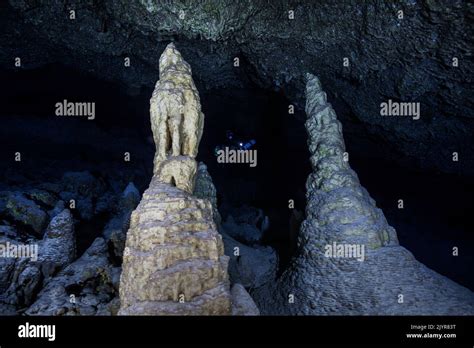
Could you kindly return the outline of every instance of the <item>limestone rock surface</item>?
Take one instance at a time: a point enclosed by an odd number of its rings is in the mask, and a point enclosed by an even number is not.
[[[472,315],[474,311],[474,293],[426,267],[415,259],[410,252],[398,244],[395,230],[389,226],[382,212],[359,182],[356,174],[344,159],[345,148],[341,126],[332,107],[328,102],[317,77],[308,74],[306,89],[306,104],[308,140],[313,172],[308,178],[306,186],[307,192],[306,219],[302,224],[298,238],[296,255],[289,266],[276,282],[267,283],[252,294],[263,314],[356,315]],[[326,246],[334,244],[364,246],[365,255],[362,261],[355,258],[327,257]]]
[[[105,315],[116,314],[118,309],[118,301],[116,296],[118,285],[120,271],[120,267],[114,267],[110,265],[107,252],[108,247],[106,241],[99,236],[79,259],[69,265],[48,282],[38,295],[36,301],[30,306],[26,312],[27,315]]]
[[[241,284],[236,283],[232,287],[231,291],[232,301],[232,315],[243,316],[256,316],[260,314],[259,310],[251,297],[245,289]]]
[[[48,222],[48,215],[32,200],[28,199],[25,195],[20,192],[0,192],[0,210],[7,216],[16,222],[29,227],[39,234],[40,234]]]
[[[121,308],[120,315],[144,315],[148,314],[177,315],[192,314],[197,315],[230,314],[229,282],[227,273],[228,257],[224,255],[224,248],[221,235],[217,232],[212,216],[212,207],[209,201],[196,198],[177,188],[159,181],[154,177],[137,208],[132,214],[125,250],[120,290]]]
[[[76,255],[74,225],[72,216],[69,209],[65,209],[53,218],[47,228],[42,240],[29,239],[23,242],[14,232],[10,231],[8,236],[0,236],[0,245],[6,248],[14,244],[18,250],[30,248],[30,254],[25,257],[0,257],[0,304],[7,306],[14,312],[22,310],[29,306],[35,299],[37,293],[49,280],[73,261]]]
[[[211,177],[207,169],[207,165],[202,162],[200,162],[198,166],[198,170],[196,176],[196,180],[194,189],[194,193],[193,193],[196,197],[209,200],[212,206],[214,221],[218,227],[221,223],[221,217],[217,207],[217,199],[216,192],[217,192]]]
[[[245,288],[252,289],[260,287],[267,283],[275,280],[276,278],[278,263],[278,257],[275,249],[269,246],[259,246],[261,245],[248,246],[232,238],[222,230],[222,234],[225,248],[225,254],[230,257],[228,272],[232,283],[241,283]]]
[[[34,302],[25,313],[29,315],[65,315],[69,316],[82,315],[116,315],[119,309],[119,298],[118,293],[121,269],[120,265],[131,213],[140,200],[140,195],[134,184],[130,182],[120,196],[116,205],[112,210],[113,215],[104,228],[102,235],[95,239],[83,254],[78,258],[45,282],[44,286],[38,294]],[[64,222],[64,212],[53,219],[48,230],[57,230]],[[63,260],[70,248],[66,248],[68,239],[62,242]],[[62,250],[56,247],[60,240],[56,237],[57,241],[45,250],[58,251]],[[61,255],[54,257],[48,251],[49,260],[61,260]],[[40,264],[43,269],[49,264],[44,261]],[[53,232],[48,232],[51,240]],[[58,232],[53,235],[60,235]]]
[[[154,163],[154,175],[136,210],[132,213],[124,251],[120,290],[120,315],[224,315],[232,313],[227,268],[229,259],[224,254],[224,246],[213,219],[213,207],[210,201],[193,196],[197,166],[195,158],[202,133],[204,116],[201,109],[198,93],[191,76],[191,69],[173,44],[169,44],[160,58],[160,76],[150,101],[150,117],[156,148]]]
[[[160,77],[155,87],[150,103],[150,115],[153,134],[156,146],[155,161],[155,173],[159,168],[159,163],[170,155],[174,157],[182,155],[194,158],[198,151],[198,145],[202,135],[204,123],[204,116],[201,110],[200,98],[191,75],[191,68],[171,42],[161,56],[159,63]]]

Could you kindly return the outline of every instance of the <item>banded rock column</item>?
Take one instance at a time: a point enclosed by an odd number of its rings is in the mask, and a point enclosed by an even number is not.
[[[202,135],[204,123],[204,116],[201,110],[200,98],[192,77],[191,67],[183,58],[172,42],[166,48],[159,60],[160,78],[155,87],[150,103],[151,124],[156,148],[154,163],[154,172],[163,182],[172,183],[177,187],[191,193],[193,192],[197,163],[194,159],[197,155],[199,143]]]
[[[307,74],[306,103],[308,141],[312,171],[306,182],[307,194],[306,218],[301,226],[298,238],[296,254],[291,263],[276,282],[268,283],[252,293],[262,314],[326,315],[474,315],[474,293],[468,289],[435,272],[416,260],[412,254],[398,243],[396,232],[387,222],[381,210],[377,208],[375,202],[361,185],[356,174],[344,159],[345,147],[341,125],[317,77]],[[364,248],[364,260],[326,255],[326,247],[334,244]]]
[[[207,200],[193,196],[197,166],[195,158],[203,129],[203,115],[198,94],[191,75],[191,69],[173,44],[169,44],[160,58],[160,79],[157,83],[150,102],[151,122],[156,148],[154,163],[154,175],[137,208],[132,214],[124,253],[120,289],[121,308],[118,315],[226,315],[231,313],[229,283],[227,271],[228,257],[224,255],[223,241],[214,224],[212,204]]]

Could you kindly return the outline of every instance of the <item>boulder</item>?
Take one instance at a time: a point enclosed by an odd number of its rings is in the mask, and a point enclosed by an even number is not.
[[[39,249],[39,253],[38,264],[40,262],[43,275],[47,278],[71,263],[75,259],[76,253],[76,247],[73,217],[68,209],[65,209],[52,219],[40,244]]]
[[[251,225],[247,223],[243,223],[237,224],[234,220],[230,214],[227,219],[223,225],[222,224],[222,229],[230,236],[235,239],[243,243],[250,245],[259,243],[262,240],[263,234],[262,230],[258,229],[255,225]]]
[[[229,258],[229,266],[228,270],[231,283],[241,283],[245,288],[254,289],[259,287],[267,283],[275,280],[278,266],[278,257],[276,251],[272,248],[268,246],[256,246],[250,247],[237,241],[221,231],[225,249],[225,253]]]
[[[5,215],[14,221],[30,227],[38,234],[42,232],[48,221],[48,215],[42,210],[40,206],[33,201],[27,198],[26,196],[19,192],[14,192],[6,194],[5,212],[4,210]]]
[[[209,173],[207,170],[207,166],[201,161],[198,166],[198,170],[196,175],[196,179],[194,191],[194,196],[203,199],[207,199],[211,203],[213,212],[213,218],[217,226],[219,227],[221,223],[221,217],[219,212],[217,208],[217,202],[216,189]]]
[[[111,266],[108,259],[108,249],[107,244],[103,238],[97,238],[81,257],[69,265],[50,280],[44,288],[39,293],[36,300],[28,309],[24,314],[31,315],[108,315],[117,314],[114,310],[118,291],[118,273],[121,271],[116,267]]]
[[[30,239],[22,242],[16,239],[12,239],[5,236],[0,236],[0,244],[4,246],[13,246],[18,250],[28,248],[30,254],[20,255],[14,255],[11,257],[0,257],[0,303],[10,306],[18,311],[22,310],[33,302],[38,292],[54,275],[72,262],[75,257],[75,244],[74,225],[72,217],[69,210],[65,209],[52,219],[46,231],[42,240]]]
[[[232,307],[232,315],[237,316],[256,316],[260,315],[258,308],[255,303],[251,297],[242,285],[237,283],[233,285],[231,289]]]
[[[57,201],[57,197],[53,194],[45,190],[38,189],[34,189],[26,192],[24,193],[31,199],[44,205],[50,207],[48,208],[54,207]]]
[[[76,195],[84,196],[97,197],[101,194],[104,189],[103,184],[97,179],[88,171],[83,171],[81,172],[66,172],[63,176],[61,182],[61,191],[65,191],[70,192]]]

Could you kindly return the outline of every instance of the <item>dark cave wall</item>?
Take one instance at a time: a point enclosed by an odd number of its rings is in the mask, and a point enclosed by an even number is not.
[[[127,85],[131,93],[136,93],[141,86],[152,87],[158,78],[158,57],[169,40],[175,41],[191,66],[199,89],[236,88],[251,83],[261,87],[277,90],[298,106],[303,106],[303,76],[307,71],[319,75],[344,126],[349,150],[387,158],[412,166],[455,173],[474,174],[474,158],[468,150],[472,145],[473,105],[470,90],[472,75],[472,36],[473,5],[466,1],[293,1],[111,1],[11,1],[1,6],[0,64],[14,69],[14,57],[22,57],[22,68],[29,69],[51,62],[60,62]],[[421,103],[421,120],[379,117],[379,104],[388,99]],[[453,151],[460,152],[460,162],[452,163],[451,157]],[[123,64],[125,57],[131,57],[131,67],[125,68]],[[233,67],[233,57],[240,57],[240,68]],[[349,57],[351,67],[343,67],[343,57]],[[459,67],[452,67],[453,56],[459,59]],[[294,10],[295,20],[288,19],[288,10]],[[75,9],[76,19],[69,19],[70,9]],[[397,17],[399,9],[403,11],[403,20]],[[377,153],[375,144],[384,150]]]
[[[87,171],[107,173],[123,180],[125,185],[132,180],[142,191],[148,186],[152,171],[154,148],[149,121],[149,93],[132,97],[124,92],[116,83],[101,80],[90,74],[84,74],[79,71],[56,64],[49,64],[36,69],[10,71],[0,70],[0,74],[10,81],[8,88],[4,88],[0,98],[0,103],[3,107],[0,116],[2,124],[0,131],[0,186],[16,185],[26,179],[39,183],[50,180],[59,180],[65,171]],[[92,120],[82,117],[55,117],[55,104],[65,99],[71,101],[91,101],[95,103],[96,118]],[[22,154],[22,161],[12,164],[12,155],[18,151]],[[131,158],[130,162],[124,161],[124,152],[130,153]]]

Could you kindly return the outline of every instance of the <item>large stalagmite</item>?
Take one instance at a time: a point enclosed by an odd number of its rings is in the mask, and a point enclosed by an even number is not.
[[[306,123],[309,139],[310,158],[313,171],[308,178],[306,186],[307,190],[306,220],[302,224],[298,239],[298,251],[291,264],[276,282],[267,284],[252,293],[263,314],[295,314],[390,315],[394,314],[415,315],[474,315],[474,293],[428,268],[416,260],[410,252],[398,244],[395,230],[389,226],[382,212],[359,182],[356,174],[345,159],[345,147],[341,127],[334,110],[328,102],[318,79],[312,75],[308,75],[306,90],[306,111],[308,118]],[[349,254],[327,253],[333,245],[353,251],[364,251],[363,257],[353,257]]]
[[[202,133],[204,116],[201,111],[199,96],[191,76],[191,68],[183,59],[173,44],[169,44],[160,58],[160,79],[157,83],[150,102],[151,125],[157,149],[154,162],[154,175],[137,208],[132,214],[123,259],[123,267],[120,286],[120,315],[225,315],[231,313],[229,285],[227,270],[228,258],[224,253],[222,239],[215,226],[212,205],[208,200],[199,199],[192,195],[197,167],[195,158]]]
[[[198,166],[194,159],[198,151],[198,146],[203,132],[204,116],[202,112],[198,93],[193,81],[189,64],[185,61],[172,42],[167,47],[161,56],[159,64],[160,78],[155,87],[150,103],[151,124],[156,146],[156,150],[154,162],[154,172],[163,182],[172,183],[177,187],[191,193],[193,192],[195,175]]]

